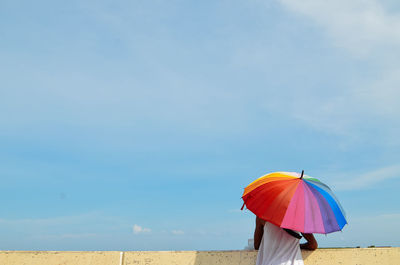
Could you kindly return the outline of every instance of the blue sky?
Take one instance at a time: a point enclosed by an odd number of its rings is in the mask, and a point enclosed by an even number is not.
[[[243,249],[254,230],[254,215],[248,211],[240,211],[242,189],[254,179],[271,171],[304,171],[330,185],[346,210],[349,223],[342,232],[317,237],[321,247],[385,245],[399,246],[400,201],[397,196],[400,185],[400,139],[399,105],[400,6],[396,1],[357,0],[351,1],[284,0],[214,1],[13,1],[3,0],[0,4],[0,196],[0,250],[210,250]]]

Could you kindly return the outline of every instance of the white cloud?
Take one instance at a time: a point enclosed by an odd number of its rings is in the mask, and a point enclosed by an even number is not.
[[[184,231],[180,230],[172,230],[171,233],[175,235],[183,235],[184,233]]]
[[[134,224],[133,227],[133,233],[135,234],[146,233],[150,233],[151,231],[151,229],[142,227],[136,224]]]
[[[384,181],[388,179],[400,178],[400,165],[394,165],[390,166],[381,168],[353,176],[346,175],[346,176],[336,177],[337,181],[332,184],[335,190],[355,190],[364,189],[372,186],[376,184]]]
[[[330,37],[335,41],[336,45],[346,48],[356,54],[367,54],[371,49],[384,45],[395,46],[400,44],[400,32],[398,29],[400,26],[400,15],[387,12],[381,2],[374,0],[354,0],[350,1],[342,0],[306,0],[302,1],[292,0],[279,0],[285,7],[294,12],[308,17],[317,23],[326,30]]]

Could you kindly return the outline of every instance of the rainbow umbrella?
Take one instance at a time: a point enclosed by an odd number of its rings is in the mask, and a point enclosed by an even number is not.
[[[317,179],[304,174],[304,170],[301,174],[294,172],[276,172],[265,175],[259,178],[247,186],[244,191],[242,198],[244,202],[242,210],[245,206],[257,216],[278,226],[289,229],[305,233],[318,233],[325,234],[341,230],[347,223],[343,209],[329,187]]]

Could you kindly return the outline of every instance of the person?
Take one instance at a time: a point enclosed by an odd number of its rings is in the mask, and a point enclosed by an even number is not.
[[[318,246],[316,239],[314,238],[313,234],[301,233],[307,242],[300,244],[299,243],[301,237],[300,234],[292,230],[282,228],[264,220],[256,216],[256,223],[254,235],[254,247],[258,252],[256,265],[304,265],[300,249],[315,250]]]

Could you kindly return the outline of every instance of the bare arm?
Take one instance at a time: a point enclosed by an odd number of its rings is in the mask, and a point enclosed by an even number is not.
[[[255,230],[254,235],[254,249],[257,250],[258,250],[261,243],[261,241],[263,236],[265,221],[257,217],[256,220]]]
[[[300,248],[303,249],[310,250],[314,250],[318,248],[318,244],[313,234],[302,233],[303,237],[308,241],[306,243],[300,244]]]

